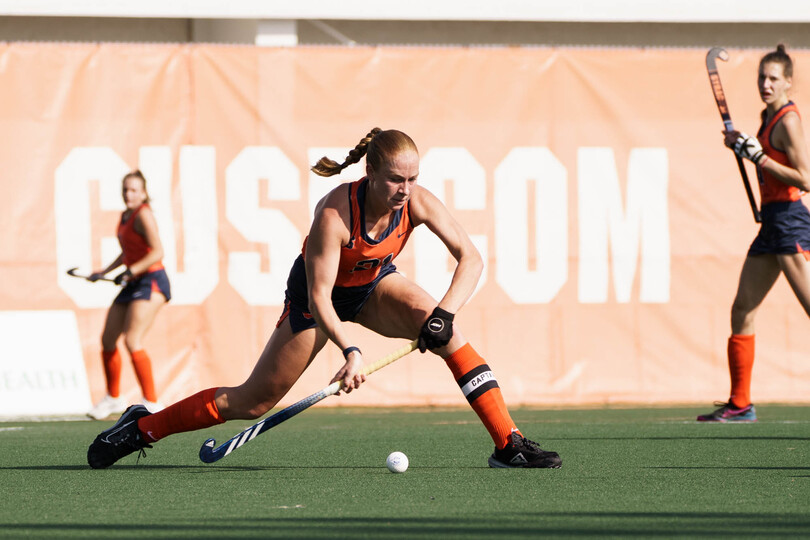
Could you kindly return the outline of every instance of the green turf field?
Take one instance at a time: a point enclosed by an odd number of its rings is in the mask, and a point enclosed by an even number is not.
[[[381,539],[446,538],[630,537],[783,538],[810,537],[810,407],[758,406],[759,423],[747,425],[704,425],[690,421],[705,408],[515,410],[512,415],[527,436],[560,453],[564,466],[558,470],[493,470],[485,462],[493,446],[471,410],[349,409],[314,408],[269,431],[216,464],[204,465],[196,457],[200,445],[208,435],[223,441],[250,423],[237,421],[202,432],[181,434],[160,441],[138,465],[134,453],[107,470],[91,470],[86,464],[86,448],[96,434],[112,422],[0,423],[0,538],[377,538]],[[385,457],[394,449],[407,453],[411,467],[403,474],[392,474],[384,466]]]

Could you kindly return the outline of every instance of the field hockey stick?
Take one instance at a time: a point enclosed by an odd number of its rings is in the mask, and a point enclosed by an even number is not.
[[[75,267],[67,270],[67,274],[73,277],[89,280],[90,276],[86,275],[82,275],[77,273],[78,267]],[[102,277],[96,281],[102,281],[115,282],[115,280],[110,278]]]
[[[338,381],[331,384],[322,390],[305,398],[269,417],[249,427],[219,446],[215,447],[216,442],[214,438],[207,439],[200,449],[199,456],[204,463],[213,463],[228,455],[234,450],[251,441],[264,432],[296,415],[329,396],[336,394],[342,389],[343,381]],[[384,367],[405,356],[417,348],[417,339],[408,344],[367,366],[360,373],[368,375]]]
[[[729,57],[728,53],[723,48],[717,47],[713,47],[708,52],[706,58],[706,65],[713,94],[726,131],[733,131],[734,129],[717,68],[716,61],[718,58],[723,61],[727,61]],[[736,159],[750,205],[756,222],[760,224],[761,218],[747,174],[742,158],[735,154]]]

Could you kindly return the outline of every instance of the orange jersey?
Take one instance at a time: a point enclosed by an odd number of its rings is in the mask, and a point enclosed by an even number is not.
[[[795,186],[791,186],[779,180],[769,173],[757,166],[757,172],[760,188],[762,205],[773,202],[799,200],[805,193]],[[763,111],[763,123],[758,133],[757,137],[766,155],[777,162],[786,166],[793,167],[785,151],[775,148],[771,143],[772,131],[785,114],[792,111],[798,113],[796,105],[792,102],[787,102],[766,124],[765,115]]]
[[[390,264],[402,250],[413,229],[409,212],[409,201],[393,215],[389,227],[380,235],[379,239],[372,239],[366,234],[364,204],[368,180],[364,178],[349,184],[350,216],[350,239],[347,245],[341,247],[340,259],[335,283],[335,287],[350,287],[361,286],[373,282],[383,268]],[[306,240],[305,238],[302,256],[306,251]]]
[[[123,263],[128,267],[145,257],[152,249],[147,242],[145,237],[136,231],[134,226],[136,216],[146,203],[131,213],[128,219],[124,219],[123,213],[117,231],[118,240],[122,250],[123,258]],[[148,268],[147,272],[152,272],[163,268],[162,262],[158,261]]]

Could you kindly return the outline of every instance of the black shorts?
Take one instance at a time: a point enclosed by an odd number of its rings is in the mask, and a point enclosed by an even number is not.
[[[316,327],[317,323],[308,310],[308,290],[303,256],[299,256],[293,264],[288,278],[284,309],[276,325],[280,326],[285,319],[289,318],[293,333]],[[390,263],[380,269],[379,273],[373,281],[364,285],[353,287],[334,287],[331,296],[333,306],[341,321],[352,321],[360,312],[382,278],[396,271],[396,266]]]
[[[153,291],[157,291],[162,293],[168,302],[171,298],[171,292],[168,277],[164,269],[161,269],[156,271],[147,273],[127,283],[127,284],[114,299],[113,303],[120,304],[125,304],[137,300],[150,300]]]
[[[801,200],[769,203],[763,206],[761,211],[762,221],[760,231],[749,248],[748,255],[775,254],[789,254],[802,253],[810,259],[810,213]]]

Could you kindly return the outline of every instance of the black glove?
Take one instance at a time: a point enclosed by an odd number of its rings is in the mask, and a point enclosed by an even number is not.
[[[447,345],[453,335],[452,322],[454,318],[454,314],[448,312],[438,307],[436,307],[421,329],[418,339],[418,349],[423,353],[428,349],[438,348]]]
[[[132,275],[131,270],[127,269],[118,275],[114,278],[114,282],[116,285],[120,285],[128,283],[132,279]]]

